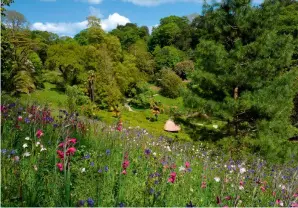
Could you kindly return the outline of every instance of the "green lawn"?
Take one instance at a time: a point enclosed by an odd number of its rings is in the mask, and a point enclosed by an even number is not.
[[[150,109],[133,109],[133,112],[129,112],[128,110],[124,110],[121,112],[122,116],[121,115],[125,127],[136,127],[138,126],[145,129],[149,132],[156,136],[162,135],[184,140],[189,140],[189,136],[182,130],[181,132],[177,133],[170,133],[163,130],[165,122],[171,117],[166,114],[160,114],[157,121],[152,122],[146,119],[153,116]],[[21,95],[21,103],[32,103],[47,104],[51,106],[54,115],[56,115],[59,109],[63,108],[63,109],[67,108],[67,97],[64,93],[57,91],[54,84],[45,83],[45,89],[41,90],[37,90],[33,93],[29,95],[25,94]],[[162,96],[158,94],[159,95],[154,96],[154,99],[162,103],[165,109],[176,106],[179,109],[183,109],[183,102],[181,97],[174,99],[167,98]],[[103,110],[99,114],[100,120],[107,123],[112,124],[117,122],[117,118],[113,117],[113,113]]]

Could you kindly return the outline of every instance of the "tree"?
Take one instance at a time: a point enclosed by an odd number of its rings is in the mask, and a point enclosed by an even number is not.
[[[16,30],[24,29],[26,25],[27,21],[24,15],[16,11],[12,10],[9,10],[5,12],[5,14],[4,21],[7,27],[10,28],[13,33],[13,36]]]
[[[131,45],[136,43],[137,41],[141,39],[144,40],[149,36],[149,32],[147,27],[145,26],[139,27],[135,24],[131,23],[127,23],[126,25],[118,25],[116,29],[112,30],[110,33],[113,35],[118,37],[120,41],[122,46],[124,49],[128,49]]]
[[[156,67],[159,70],[163,68],[163,67],[172,68],[179,62],[183,61],[185,58],[185,56],[183,52],[179,50],[172,46],[166,46],[162,48],[158,47],[157,46],[153,53],[155,57]]]
[[[61,83],[64,87],[66,84],[73,85],[80,83],[81,81],[79,77],[83,70],[83,67],[81,57],[82,57],[81,52],[82,51],[80,46],[76,43],[67,43],[63,44],[59,44],[50,46],[48,50],[48,58],[46,64],[48,69],[51,70],[58,70],[61,74],[64,79],[64,83]]]
[[[128,97],[132,97],[136,95],[136,89],[138,84],[144,81],[143,74],[142,75],[136,66],[135,61],[136,63],[136,59],[133,55],[129,54],[124,54],[124,59],[122,63],[118,63],[115,67],[114,72],[115,70],[115,75],[119,88],[123,95],[127,96]]]
[[[135,56],[136,57],[135,62],[136,62],[136,66],[140,71],[145,73],[150,76],[152,76],[154,72],[155,67],[155,63],[152,54],[148,52],[146,42],[143,40],[141,39],[129,47],[129,53]]]
[[[189,48],[191,40],[191,28],[188,20],[187,17],[169,16],[170,17],[162,18],[160,21],[160,25],[156,28],[153,31],[148,44],[150,51],[153,51],[156,46],[158,45],[161,47],[173,45],[181,50],[186,50]]]
[[[165,96],[166,97],[172,98],[176,98],[179,97],[180,93],[180,89],[182,86],[182,80],[170,69],[165,69],[167,68],[160,70],[160,74],[159,85],[161,88],[161,94]]]
[[[88,27],[90,28],[92,27],[96,27],[101,28],[101,22],[100,18],[98,18],[95,16],[88,16],[87,19],[88,23]]]
[[[245,19],[250,12],[260,12],[250,8],[248,2],[237,0],[224,2],[219,6],[213,6],[205,15],[206,25],[212,25],[213,30],[207,31],[205,38],[210,40],[200,39],[196,49],[196,69],[188,86],[189,92],[184,97],[185,105],[195,111],[206,114],[214,119],[221,120],[223,124],[220,130],[199,127],[194,125],[194,120],[188,119],[189,124],[194,131],[194,135],[203,135],[204,139],[219,140],[224,138],[225,143],[235,139],[240,144],[249,143],[252,149],[261,149],[263,153],[270,152],[272,157],[277,155],[282,159],[293,150],[287,144],[287,138],[293,136],[294,130],[289,120],[293,107],[293,99],[298,90],[296,81],[297,71],[291,65],[291,59],[294,51],[293,38],[289,35],[280,34],[275,30],[262,30],[254,25],[255,19]],[[219,32],[213,33],[216,28]],[[240,20],[242,16],[244,21]]]

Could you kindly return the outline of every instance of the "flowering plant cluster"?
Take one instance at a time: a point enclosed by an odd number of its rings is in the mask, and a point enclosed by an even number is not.
[[[73,146],[77,143],[77,139],[75,138],[69,138],[67,137],[64,142],[61,142],[58,146],[58,148],[57,152],[58,158],[62,161],[59,163],[57,163],[57,167],[58,167],[60,171],[63,171],[63,167],[67,164],[69,166],[70,161],[70,157],[76,152],[76,148]],[[64,166],[63,164],[64,162]]]

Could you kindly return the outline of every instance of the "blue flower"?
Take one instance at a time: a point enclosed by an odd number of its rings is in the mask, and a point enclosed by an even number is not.
[[[88,155],[84,156],[85,159],[89,159],[90,158],[90,154],[86,154]]]
[[[93,207],[94,205],[94,200],[92,198],[88,198],[87,201],[87,203],[89,207]]]
[[[99,168],[98,173],[102,173],[102,169],[100,169]]]
[[[10,154],[14,155],[15,153],[16,155],[16,150],[11,150]]]
[[[150,149],[145,149],[145,153],[146,155],[150,155],[151,151]]]
[[[107,172],[109,170],[108,166],[105,166],[105,171]]]
[[[154,193],[154,189],[150,188],[149,193],[152,194]]]
[[[16,106],[16,104],[14,103],[10,103],[12,104],[9,104],[8,108],[11,108]]]
[[[26,118],[24,119],[25,123],[28,123],[26,124],[30,123],[30,119],[29,118]]]
[[[2,154],[6,154],[7,150],[6,149],[2,149],[1,152]]]
[[[94,162],[91,162],[90,165],[91,166],[93,167],[94,166]]]
[[[110,155],[111,152],[110,149],[107,149],[106,151],[106,155]]]
[[[83,207],[85,203],[85,200],[79,200],[78,205],[79,207]]]
[[[119,207],[124,207],[125,206],[123,202],[120,202]]]

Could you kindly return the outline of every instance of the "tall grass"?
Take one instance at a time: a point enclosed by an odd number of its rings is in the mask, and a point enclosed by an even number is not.
[[[70,115],[65,111],[60,111],[58,116],[53,118],[49,109],[36,106],[29,106],[23,107],[17,104],[8,104],[1,107],[1,206],[41,206],[45,207],[74,206],[98,206],[102,207],[111,206],[179,206],[183,207],[188,206],[264,206],[297,206],[298,194],[298,166],[295,162],[284,164],[268,164],[261,158],[255,155],[241,157],[241,153],[233,159],[226,153],[216,150],[204,149],[202,144],[186,142],[176,142],[172,139],[164,136],[159,137],[153,136],[145,130],[140,128],[132,128],[124,124],[124,128],[121,132],[117,131],[115,126],[89,120],[79,121],[77,115]],[[58,147],[61,142],[67,143],[71,137],[77,140],[69,146]],[[70,146],[77,150],[72,154],[67,153]],[[64,159],[59,158],[57,150],[63,151]],[[63,170],[56,165],[63,162]],[[42,137],[37,133],[39,129],[43,132]]]

